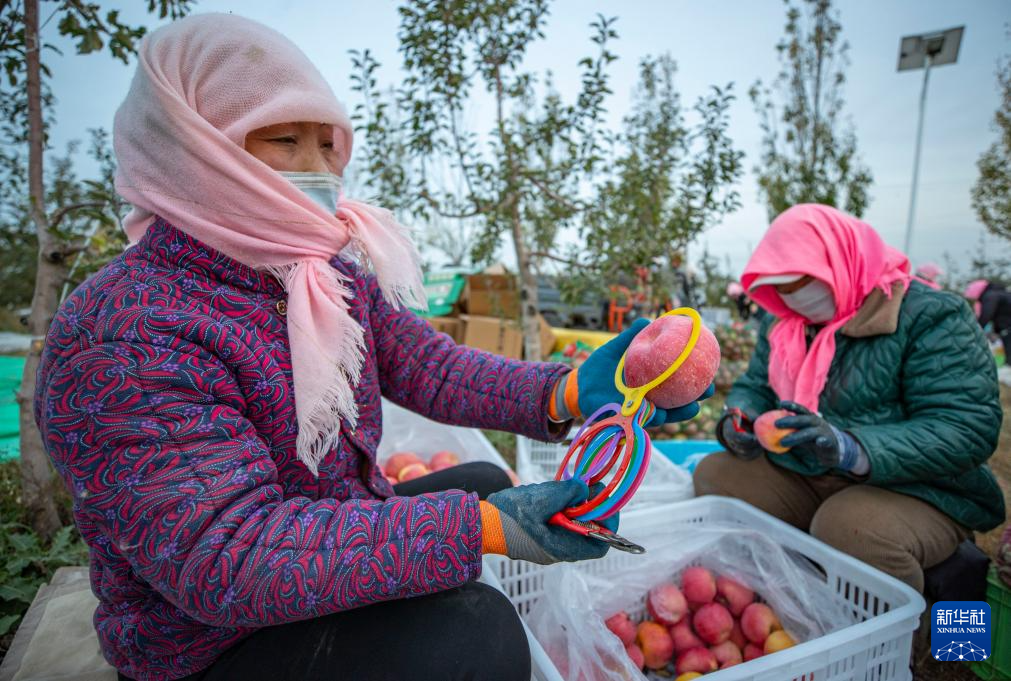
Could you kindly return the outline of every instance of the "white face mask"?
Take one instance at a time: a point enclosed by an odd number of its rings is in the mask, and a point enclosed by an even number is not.
[[[279,172],[279,174],[287,179],[306,195],[330,214],[335,214],[338,199],[342,188],[342,176],[327,172]]]
[[[820,324],[830,321],[835,315],[836,309],[833,291],[828,285],[821,281],[816,279],[797,290],[791,293],[780,293],[780,297],[787,306],[813,323]]]

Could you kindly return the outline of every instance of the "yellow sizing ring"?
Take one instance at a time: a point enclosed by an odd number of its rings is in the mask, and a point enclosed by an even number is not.
[[[689,317],[692,321],[692,330],[685,347],[672,364],[662,373],[657,377],[643,386],[635,387],[626,386],[623,379],[623,370],[627,349],[620,359],[616,368],[615,377],[615,387],[625,396],[620,413],[626,416],[632,416],[637,412],[647,393],[663,383],[675,373],[687,359],[693,350],[699,337],[702,324],[701,317],[697,311],[688,307],[681,307],[668,312],[661,316],[681,315]]]

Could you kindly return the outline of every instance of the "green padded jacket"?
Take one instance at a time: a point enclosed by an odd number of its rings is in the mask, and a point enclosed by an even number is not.
[[[1004,495],[986,462],[996,449],[1002,417],[995,365],[980,328],[966,301],[953,294],[934,290],[914,281],[906,293],[889,300],[879,291],[869,296],[857,316],[836,334],[836,351],[818,407],[826,420],[854,436],[867,452],[871,470],[865,482],[925,500],[971,530],[988,530],[1005,521]],[[760,328],[757,346],[746,373],[733,386],[726,404],[759,413],[775,408],[778,399],[768,383],[769,331],[776,318],[767,315]],[[804,475],[821,475],[831,471],[813,461],[790,453],[769,456],[771,462]]]

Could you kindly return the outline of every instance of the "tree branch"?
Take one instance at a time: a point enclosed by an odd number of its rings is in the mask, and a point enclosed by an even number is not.
[[[487,205],[477,208],[472,211],[464,213],[448,213],[443,210],[440,203],[425,190],[420,191],[420,197],[426,201],[436,212],[440,216],[445,218],[464,219],[476,217],[487,213],[491,211],[493,207],[492,205]]]
[[[100,208],[106,205],[102,202],[84,202],[66,206],[62,208],[53,215],[50,220],[50,229],[57,229],[61,221],[70,213],[74,211],[86,208]]]
[[[526,173],[525,177],[533,184],[550,198],[577,213],[589,210],[589,206],[575,203],[556,193],[534,176]]]
[[[595,266],[586,263],[582,263],[578,261],[561,257],[547,252],[539,251],[532,251],[528,254],[532,257],[547,259],[581,269],[586,269],[599,270],[599,268]]]

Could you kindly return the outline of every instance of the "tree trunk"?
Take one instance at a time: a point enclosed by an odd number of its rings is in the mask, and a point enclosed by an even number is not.
[[[59,258],[53,255],[58,252],[45,212],[45,193],[43,173],[44,128],[42,106],[38,0],[25,0],[26,82],[29,123],[29,187],[32,215],[37,232],[39,247],[37,275],[29,322],[32,340],[17,398],[20,410],[20,458],[22,481],[22,501],[29,513],[33,527],[43,537],[49,538],[60,526],[55,500],[55,479],[34,420],[33,407],[36,372],[41,355],[42,343],[58,304],[59,287],[65,273]]]
[[[531,256],[523,232],[520,210],[520,179],[517,170],[511,142],[505,129],[505,121],[503,111],[504,88],[499,68],[496,64],[495,72],[497,116],[497,124],[500,141],[506,152],[510,190],[508,196],[511,227],[520,280],[521,320],[524,342],[524,357],[532,362],[541,360],[538,284],[533,272]]]
[[[525,359],[532,361],[539,361],[541,357],[539,313],[539,302],[537,281],[533,271],[531,257],[525,241],[517,202],[514,202],[512,210],[512,229],[520,279],[521,309],[521,316],[524,341]]]

